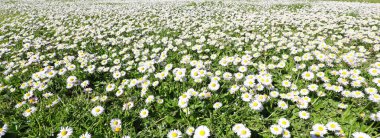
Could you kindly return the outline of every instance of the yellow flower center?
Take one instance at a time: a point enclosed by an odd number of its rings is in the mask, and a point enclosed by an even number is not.
[[[64,130],[62,132],[61,130],[61,135],[64,136],[66,136],[67,132],[68,131]]]
[[[204,136],[206,132],[203,130],[202,130],[198,133],[202,136]]]
[[[274,127],[275,132],[276,131],[278,131],[280,130],[276,127]]]
[[[177,137],[179,135],[175,132],[173,132],[172,135],[172,137]]]
[[[115,132],[120,132],[121,130],[121,128],[120,127],[116,127],[115,130]]]

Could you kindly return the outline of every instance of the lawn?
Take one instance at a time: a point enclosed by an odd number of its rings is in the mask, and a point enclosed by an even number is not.
[[[377,0],[368,0],[364,3],[322,1],[191,1],[99,1],[25,1],[0,1],[0,138],[26,137],[39,138],[50,137],[67,138],[72,137],[91,138],[140,138],[151,137],[188,138],[235,138],[274,138],[279,137],[312,138],[363,138],[380,137],[380,31],[380,4],[374,4]]]

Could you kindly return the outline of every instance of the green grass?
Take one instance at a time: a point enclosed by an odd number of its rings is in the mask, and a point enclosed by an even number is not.
[[[62,126],[68,126],[74,129],[74,137],[88,131],[95,137],[120,137],[125,134],[134,137],[165,137],[171,129],[180,129],[183,133],[187,126],[194,126],[205,125],[209,127],[213,137],[237,137],[231,130],[234,124],[243,123],[252,131],[252,137],[258,138],[263,137],[268,138],[275,137],[269,130],[269,126],[277,123],[278,118],[286,118],[290,120],[291,124],[290,130],[293,137],[309,137],[313,124],[320,123],[326,124],[330,121],[338,122],[349,138],[353,132],[362,131],[375,137],[380,136],[380,123],[375,123],[368,118],[369,114],[379,111],[380,108],[377,103],[373,103],[363,98],[359,99],[345,98],[338,93],[322,88],[323,82],[316,78],[310,81],[305,81],[299,78],[302,71],[291,71],[299,64],[293,60],[294,56],[302,56],[303,52],[295,55],[291,54],[286,66],[282,68],[270,70],[273,75],[273,85],[280,93],[285,94],[292,90],[282,86],[282,81],[290,79],[299,89],[306,88],[312,83],[319,85],[318,91],[324,92],[327,96],[319,96],[315,91],[307,95],[311,100],[310,105],[307,111],[311,113],[311,119],[299,119],[298,111],[306,109],[300,109],[290,101],[288,110],[282,110],[277,107],[278,98],[272,98],[263,103],[265,108],[261,111],[253,111],[246,102],[239,100],[243,90],[231,95],[228,91],[231,85],[243,83],[239,81],[220,80],[221,86],[219,90],[212,93],[213,97],[206,99],[192,98],[188,108],[192,113],[188,115],[178,107],[178,97],[190,88],[200,91],[207,87],[208,79],[200,84],[189,77],[189,81],[181,82],[174,81],[174,74],[168,75],[166,80],[159,80],[161,84],[156,87],[149,89],[148,94],[164,99],[164,103],[160,104],[156,103],[145,104],[145,97],[141,97],[139,88],[127,88],[121,97],[114,97],[114,91],[108,93],[104,89],[106,84],[111,83],[119,85],[122,80],[112,78],[110,74],[105,72],[87,73],[82,70],[78,61],[74,60],[72,64],[76,65],[77,69],[60,76],[49,80],[48,87],[44,92],[36,91],[41,103],[24,105],[18,109],[14,107],[27,90],[18,89],[21,83],[26,81],[42,67],[40,63],[27,67],[28,71],[24,73],[18,72],[9,80],[3,79],[7,76],[0,73],[0,83],[17,88],[17,92],[9,92],[7,88],[0,92],[0,128],[2,121],[9,124],[9,129],[5,137],[45,137],[56,136]],[[247,19],[234,14],[223,14],[207,10],[221,8],[234,8],[221,2],[208,2],[198,3],[192,2],[182,6],[187,7],[202,9],[206,12],[213,14],[201,19],[199,11],[194,11],[196,20],[200,24],[214,22],[223,25],[206,28],[202,35],[210,35],[217,31],[234,38],[243,38],[243,32],[248,32],[263,36],[271,42],[275,36],[264,36],[268,34],[279,34],[282,38],[286,32],[301,33],[306,34],[308,31],[293,24],[266,24],[253,27],[249,26],[250,22],[241,25],[229,23],[233,21],[241,22],[240,19]],[[90,18],[94,21],[104,21],[102,19],[114,19],[118,21],[123,20],[138,24],[144,21],[148,27],[161,29],[146,32],[144,36],[177,38],[186,31],[180,29],[162,28],[161,22],[172,21],[168,19],[164,19],[153,13],[147,13],[138,16],[152,19],[148,21],[131,17],[110,16],[88,16],[81,18],[69,15],[64,22],[70,32],[58,36],[66,36],[76,33],[76,28],[87,24],[76,21]],[[61,59],[65,56],[74,55],[80,50],[98,55],[109,55],[111,61],[125,56],[118,52],[136,43],[113,46],[100,44],[89,35],[80,41],[87,42],[82,48],[78,46],[73,49],[55,50],[39,50],[46,55],[54,53],[58,55],[42,60],[47,61]],[[238,50],[237,42],[229,39],[222,39],[222,44],[226,47],[222,50],[210,44],[204,44],[203,49],[207,48],[210,52],[199,53],[188,46],[178,45],[179,51],[186,50],[187,54],[192,55],[194,60],[198,60],[203,55],[214,53],[219,56],[210,64],[209,72],[215,72],[219,70],[223,72],[237,72],[238,65],[220,66],[217,61],[226,56],[243,56],[243,52]],[[368,80],[368,86],[376,86],[366,71],[375,61],[378,52],[370,51],[373,45],[364,41],[357,40],[348,42],[345,46],[363,46],[374,55],[369,57],[368,62],[357,68],[363,71],[362,76]],[[70,39],[66,41],[56,40],[54,30],[43,27],[24,29],[30,35],[41,38],[52,38],[48,41],[54,43],[75,44],[74,39]],[[40,52],[35,49],[24,52],[19,52],[23,46],[23,42],[7,39],[0,42],[1,43],[12,43],[11,51],[0,58],[4,61],[15,61],[15,56],[26,60],[26,52]],[[312,5],[308,3],[303,4],[277,4],[270,8],[276,13],[279,9],[285,14],[293,15],[299,12],[307,12]],[[259,56],[253,59],[254,62],[265,62],[262,64],[278,64],[276,60],[270,60],[275,56],[283,56],[291,52],[289,49],[281,49],[276,50],[260,51]],[[90,86],[94,89],[93,93],[85,93],[82,88],[78,87],[70,89],[65,88],[67,76],[76,76],[81,80],[91,80]],[[163,70],[165,64],[173,62],[175,68],[185,68],[189,71],[193,66],[179,63],[183,54],[173,51],[168,51],[169,56],[165,59],[165,63],[156,65],[157,72]],[[30,16],[19,14],[6,13],[0,10],[0,24],[18,21],[24,23]],[[253,5],[246,4],[233,10],[241,13],[262,12],[260,8]],[[334,46],[338,40],[331,39],[331,35],[339,35],[341,31],[332,29],[331,33],[320,32],[314,35],[326,35],[326,44]],[[114,118],[120,118],[123,122],[122,126],[123,130],[119,133],[112,132],[109,123]],[[336,63],[336,67],[324,67],[319,70],[327,74],[333,70],[349,69],[350,67],[343,63]],[[105,106],[106,110],[103,115],[96,117],[91,115],[90,110],[97,105]],[[240,47],[252,53],[258,45],[247,39]],[[124,36],[136,36],[146,30],[141,26],[130,26],[138,29],[120,34]],[[341,13],[348,19],[363,19],[360,14],[352,10]],[[128,71],[125,79],[140,78],[144,74],[134,71],[138,66],[133,66],[132,71]],[[31,106],[36,106],[39,110],[28,117],[23,117],[22,113]],[[121,111],[122,105],[129,101],[134,101],[136,107],[127,111]],[[143,119],[138,117],[139,111],[146,107],[150,112],[148,118]],[[106,96],[110,98],[104,102],[90,102],[91,98],[96,96]],[[146,45],[144,49],[151,51],[156,48],[165,48],[167,45],[158,44]],[[255,95],[267,95],[272,89],[266,89],[254,92]],[[43,98],[41,94],[48,91],[56,94],[50,99]],[[250,66],[248,73],[258,74],[259,69],[255,66]],[[216,102],[223,102],[222,108],[215,110],[211,105]],[[197,42],[197,37],[188,37],[191,45],[204,43]],[[7,30],[20,33],[22,26],[18,25]],[[60,96],[61,101],[53,107],[45,108],[50,104]],[[33,19],[33,21],[49,22],[49,18],[38,17]],[[326,75],[335,85],[339,76]],[[347,109],[338,109],[339,102],[349,104]],[[313,64],[324,63],[316,61],[303,61],[308,67]],[[199,26],[189,26],[188,30],[196,32]],[[118,6],[114,3],[98,3],[99,5]],[[346,49],[339,49],[339,55],[346,53]],[[362,88],[353,88],[346,86],[348,90],[362,90]],[[6,70],[6,66],[1,65],[0,71]],[[151,75],[148,80],[158,80]],[[335,136],[331,133],[325,137],[331,138]],[[297,48],[302,48],[303,44],[296,44]],[[224,27],[234,27],[230,30],[225,30]],[[300,37],[291,34],[291,39]],[[100,60],[95,60],[93,64],[99,64]],[[134,52],[128,48],[127,53]],[[363,27],[359,23],[356,28]],[[330,49],[322,52],[330,53]],[[144,39],[137,36],[136,40]],[[265,19],[264,23],[271,22]],[[180,10],[171,12],[184,12]],[[112,34],[112,38],[118,36]],[[255,19],[249,20],[254,23]],[[19,71],[25,69],[20,67]],[[274,14],[274,19],[278,16]],[[118,25],[113,27],[118,29]],[[10,32],[0,32],[5,34]]]

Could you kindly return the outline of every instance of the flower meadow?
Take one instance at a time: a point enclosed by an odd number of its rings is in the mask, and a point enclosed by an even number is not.
[[[320,1],[130,1],[0,1],[0,137],[28,137],[133,138],[137,137],[200,138],[246,138],[255,137],[272,138],[276,137],[317,138],[327,137],[352,138],[380,138],[380,4]]]

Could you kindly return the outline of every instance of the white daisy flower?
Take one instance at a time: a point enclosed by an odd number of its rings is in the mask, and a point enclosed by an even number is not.
[[[148,117],[149,113],[150,112],[146,109],[142,109],[139,114],[140,116],[140,118],[144,118]]]
[[[284,118],[280,118],[278,121],[278,124],[283,128],[287,128],[291,125],[290,124],[289,120],[288,120]]]
[[[168,138],[181,138],[182,136],[182,132],[178,130],[170,130],[168,134],[167,135]]]
[[[104,108],[101,106],[97,106],[95,107],[91,110],[91,114],[96,117],[97,116],[98,116],[104,112]]]
[[[57,136],[59,138],[69,138],[73,133],[73,129],[70,127],[61,127],[61,129]]]
[[[200,126],[195,129],[194,138],[206,138],[210,136],[210,131],[207,126]]]
[[[275,135],[279,135],[283,133],[283,128],[281,126],[277,125],[271,125],[270,128],[271,133]]]

